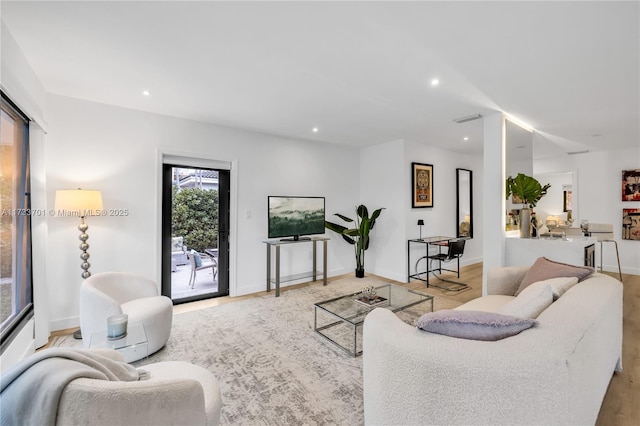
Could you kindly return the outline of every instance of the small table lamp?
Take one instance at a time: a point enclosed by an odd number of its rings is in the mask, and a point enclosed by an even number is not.
[[[88,261],[90,256],[87,251],[89,247],[88,243],[86,242],[89,237],[87,233],[88,226],[85,222],[85,216],[89,216],[99,214],[98,210],[102,210],[103,206],[101,192],[96,190],[89,190],[78,189],[74,190],[57,190],[55,200],[55,209],[58,215],[79,216],[81,221],[77,229],[81,232],[79,238],[82,242],[80,248],[82,252],[80,257],[82,260],[81,267],[83,271],[81,275],[84,280],[91,275],[89,271],[90,265]]]
[[[422,229],[423,224],[424,226],[424,221],[423,219],[419,219],[417,222],[417,224],[420,228],[420,237],[418,238],[422,239],[421,233]]]

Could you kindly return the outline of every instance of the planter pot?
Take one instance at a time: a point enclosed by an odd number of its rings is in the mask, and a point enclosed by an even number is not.
[[[524,208],[520,210],[520,238],[531,238],[531,210],[528,208]]]
[[[363,278],[365,274],[365,272],[364,268],[360,269],[356,269],[355,272],[355,276],[358,278]]]

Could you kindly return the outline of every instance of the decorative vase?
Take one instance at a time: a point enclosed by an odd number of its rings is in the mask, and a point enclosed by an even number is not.
[[[362,269],[357,269],[355,270],[355,274],[357,278],[363,278],[365,273],[365,272],[364,268],[360,268]]]
[[[361,292],[363,297],[369,300],[374,300],[377,296],[377,292],[374,286],[366,286],[364,287],[363,287]]]
[[[528,208],[522,208],[520,211],[520,238],[530,238],[531,234],[531,210]]]

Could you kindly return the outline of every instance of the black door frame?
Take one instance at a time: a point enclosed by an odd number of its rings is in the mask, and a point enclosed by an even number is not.
[[[217,171],[219,177],[218,198],[219,196],[218,225],[218,292],[204,294],[173,300],[174,304],[179,304],[229,295],[229,255],[230,201],[230,170],[180,164],[162,163],[162,205],[161,244],[161,290],[163,295],[171,298],[171,245],[172,201],[173,167],[178,167]]]

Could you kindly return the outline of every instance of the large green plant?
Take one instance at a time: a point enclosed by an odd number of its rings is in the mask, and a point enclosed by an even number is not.
[[[549,184],[542,186],[537,179],[534,178],[519,172],[516,178],[509,176],[506,181],[506,199],[512,194],[519,198],[521,203],[528,205],[529,209],[535,207],[537,203],[547,192],[551,185]]]
[[[174,185],[173,191],[172,226],[172,236],[184,236],[183,242],[189,248],[201,252],[208,248],[216,248],[218,237],[218,191],[196,188],[184,188],[179,191]]]
[[[364,268],[365,252],[368,248],[370,243],[369,234],[381,212],[384,208],[376,209],[369,218],[368,208],[363,205],[359,205],[356,209],[357,216],[355,220],[340,214],[334,214],[347,223],[355,223],[355,227],[351,228],[325,220],[325,227],[341,235],[345,241],[354,246],[356,259],[356,272],[358,276],[363,276],[364,272]]]

